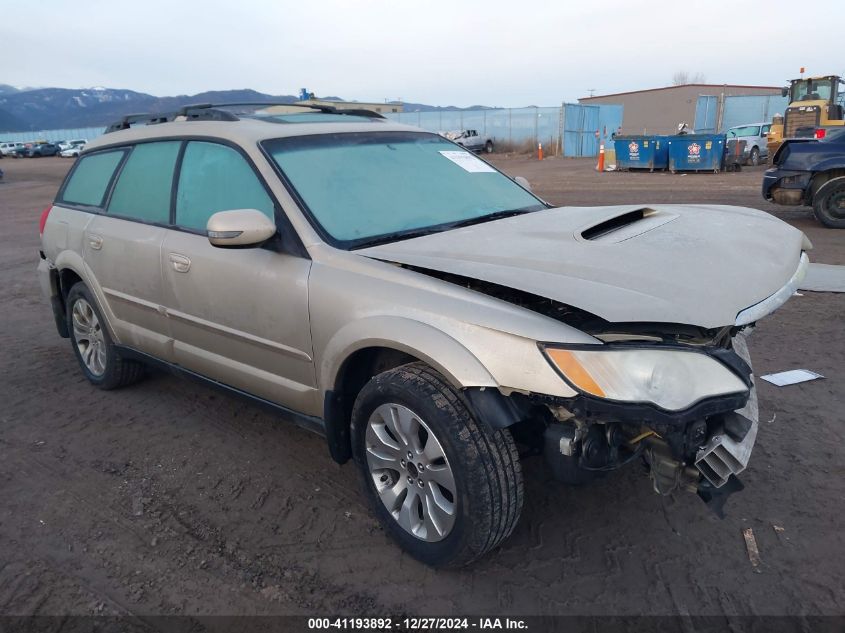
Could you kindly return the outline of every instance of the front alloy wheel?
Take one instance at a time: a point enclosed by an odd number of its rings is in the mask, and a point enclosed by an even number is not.
[[[367,461],[375,488],[386,509],[405,531],[425,541],[432,542],[441,540],[447,536],[454,526],[457,502],[454,475],[440,443],[422,419],[408,408],[395,402],[378,406],[368,421],[366,436]]]
[[[507,429],[495,429],[477,419],[461,393],[428,365],[417,362],[386,371],[372,378],[358,394],[352,411],[351,438],[353,451],[365,493],[375,514],[388,534],[411,556],[433,567],[458,566],[468,564],[500,544],[514,529],[522,508],[523,490],[521,466],[514,442]]]

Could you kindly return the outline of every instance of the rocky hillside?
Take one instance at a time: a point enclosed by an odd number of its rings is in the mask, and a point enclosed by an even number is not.
[[[105,125],[127,114],[135,113],[172,111],[185,104],[215,102],[292,102],[298,99],[291,95],[276,96],[264,94],[253,90],[235,90],[206,92],[194,95],[183,95],[172,97],[159,97],[124,89],[97,88],[83,89],[41,88],[20,90],[10,86],[0,84],[0,131],[15,131],[100,126]]]

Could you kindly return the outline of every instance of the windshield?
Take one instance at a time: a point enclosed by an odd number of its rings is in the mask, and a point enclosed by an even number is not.
[[[336,246],[353,248],[452,228],[456,225],[472,223],[512,213],[527,212],[546,208],[545,204],[513,181],[476,156],[435,134],[420,132],[362,132],[289,137],[267,141],[263,145],[298,195],[319,230]]]
[[[832,81],[829,79],[821,79],[817,80],[804,80],[793,83],[791,90],[791,101],[810,100],[823,100],[827,101],[831,99],[832,91]]]
[[[740,137],[747,136],[758,136],[760,133],[760,126],[754,125],[750,125],[746,126],[736,127],[729,129],[728,134],[730,136],[736,136]]]

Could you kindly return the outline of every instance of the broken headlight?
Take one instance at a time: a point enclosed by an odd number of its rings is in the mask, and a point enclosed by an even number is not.
[[[663,409],[673,411],[683,410],[708,397],[746,392],[748,387],[739,377],[719,361],[702,352],[671,349],[622,349],[596,345],[575,348],[569,347],[542,346],[544,355],[574,389],[587,395],[620,402],[651,403]]]

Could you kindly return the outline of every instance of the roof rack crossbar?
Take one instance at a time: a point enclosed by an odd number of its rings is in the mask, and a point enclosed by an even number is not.
[[[160,113],[132,114],[127,115],[106,127],[105,134],[130,128],[133,123],[145,122],[146,125],[156,124],[174,121],[179,117],[183,117],[187,120],[201,120],[236,121],[240,118],[233,113],[219,109],[227,107],[260,106],[265,107],[281,106],[288,107],[296,107],[319,111],[323,113],[356,116],[361,116],[384,119],[385,117],[374,111],[363,109],[340,109],[330,105],[278,102],[235,102],[215,104],[207,103],[185,105],[174,112]]]
[[[359,116],[366,116],[376,118],[384,118],[380,113],[365,109],[346,109],[324,104],[310,104],[295,102],[230,102],[232,103],[208,104],[203,104],[193,107],[209,107],[213,108],[228,107],[251,106],[274,107],[274,106],[291,107],[317,110],[324,113]]]

